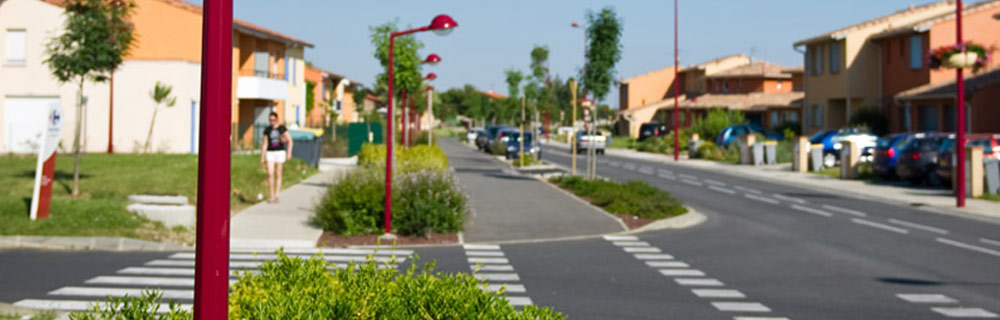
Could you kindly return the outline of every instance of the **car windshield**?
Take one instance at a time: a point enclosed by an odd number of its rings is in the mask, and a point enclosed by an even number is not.
[[[811,143],[816,144],[821,142],[830,134],[834,132],[832,131],[820,131],[813,135],[809,139]]]
[[[508,133],[504,135],[509,138],[508,142],[520,142],[520,133],[518,132],[511,132],[513,133]],[[525,143],[531,143],[533,134],[526,132],[525,137]]]
[[[892,143],[895,139],[891,137],[883,137],[876,140],[876,147],[882,149],[886,149],[890,147]]]

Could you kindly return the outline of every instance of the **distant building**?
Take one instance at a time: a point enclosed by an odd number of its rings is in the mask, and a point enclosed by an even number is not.
[[[329,126],[331,121],[342,123],[358,122],[359,114],[355,109],[353,97],[353,89],[355,85],[347,78],[338,74],[307,65],[305,76],[308,85],[313,85],[314,105],[309,108],[306,125],[315,128],[325,128]],[[337,119],[330,118],[330,111],[336,112]]]

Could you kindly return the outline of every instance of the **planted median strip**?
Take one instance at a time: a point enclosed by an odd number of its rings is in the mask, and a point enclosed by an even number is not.
[[[633,181],[621,183],[597,179],[593,180],[570,176],[552,178],[550,182],[583,198],[592,204],[618,216],[624,220],[631,230],[655,220],[682,215],[688,212],[681,202],[667,192],[640,181]],[[638,224],[631,220],[641,220]]]

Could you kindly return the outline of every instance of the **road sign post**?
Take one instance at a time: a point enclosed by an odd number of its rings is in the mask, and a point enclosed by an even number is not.
[[[46,128],[40,142],[39,155],[36,167],[35,178],[30,214],[31,220],[44,219],[48,217],[54,174],[56,156],[62,125],[62,114],[60,105],[56,102],[49,105],[49,109]]]

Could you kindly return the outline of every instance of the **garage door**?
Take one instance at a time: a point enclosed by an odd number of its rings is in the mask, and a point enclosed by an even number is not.
[[[8,98],[4,99],[3,133],[5,145],[9,152],[22,153],[30,153],[38,151],[39,144],[47,123],[49,104],[58,104],[60,99],[49,97],[27,97],[25,98]]]

